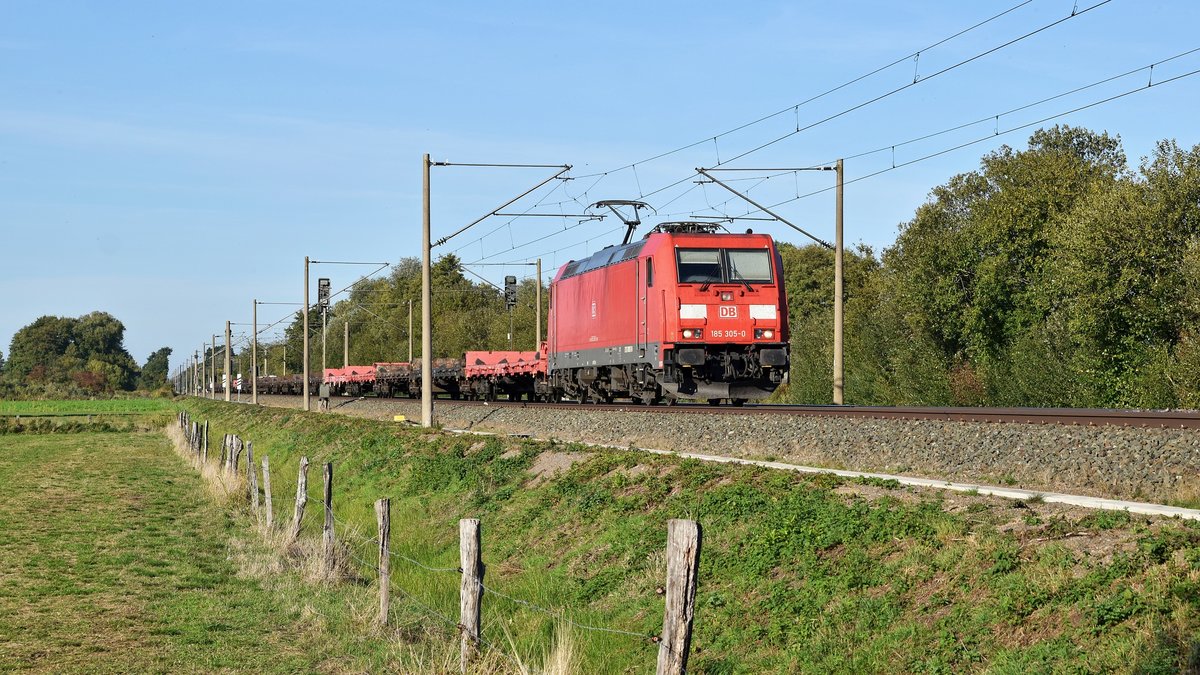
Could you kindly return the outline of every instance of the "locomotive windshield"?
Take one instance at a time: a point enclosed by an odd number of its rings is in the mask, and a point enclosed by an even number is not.
[[[719,249],[696,250],[680,249],[678,253],[678,271],[680,283],[718,283],[722,281],[722,274]]]
[[[772,279],[769,255],[765,249],[757,249],[755,250],[727,250],[726,254],[731,272],[731,281],[743,281],[761,283],[769,283]]]
[[[772,277],[769,252],[765,249],[738,250],[734,249],[677,249],[678,283],[771,283]]]

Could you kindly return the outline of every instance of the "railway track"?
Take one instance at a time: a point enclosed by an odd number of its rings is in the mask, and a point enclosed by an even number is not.
[[[748,404],[740,407],[699,404],[683,404],[671,406],[649,406],[630,403],[617,404],[543,403],[497,401],[487,402],[455,400],[453,405],[534,408],[549,410],[581,410],[621,412],[629,411],[674,414],[786,415],[919,421],[948,421],[1070,425],[1083,426],[1113,426],[1200,430],[1200,411],[1117,410],[1113,409],[932,407],[835,406],[820,405]]]
[[[603,446],[653,448],[680,453],[702,453],[706,458],[721,456],[739,462],[765,460],[793,466],[821,466],[911,477],[983,491],[1020,488],[1040,494],[1062,493],[1104,498],[1193,505],[1200,488],[1200,412],[1061,409],[747,405],[740,407],[688,403],[672,406],[448,400],[437,399],[434,418],[447,429],[545,438]],[[335,399],[334,409],[345,414],[389,421],[402,414],[410,421],[419,419],[420,401],[406,398],[347,398]],[[266,404],[299,408],[299,397],[271,396]]]

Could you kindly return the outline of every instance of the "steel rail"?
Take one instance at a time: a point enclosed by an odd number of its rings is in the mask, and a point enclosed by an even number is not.
[[[1152,410],[1012,407],[1004,408],[974,407],[902,407],[841,405],[747,404],[743,406],[720,405],[716,406],[700,403],[686,403],[675,405],[647,405],[629,402],[612,404],[567,402],[553,403],[518,401],[486,401],[439,398],[438,406],[483,406],[605,412],[640,412],[662,414],[783,415],[912,421],[935,421],[980,422],[1076,426],[1113,426],[1200,430],[1200,410]],[[377,398],[378,401],[409,401],[404,398]]]
[[[908,421],[941,421],[1071,425],[1078,426],[1118,426],[1159,428],[1200,429],[1200,411],[1051,408],[921,407],[850,406],[761,404],[739,406],[716,406],[701,404],[688,404],[669,406],[650,406],[630,403],[616,404],[543,403],[492,401],[486,405],[528,407],[584,411],[673,413],[678,414],[738,414],[745,415],[768,414],[849,418],[854,419],[886,419]],[[477,401],[446,401],[441,404],[485,405]]]

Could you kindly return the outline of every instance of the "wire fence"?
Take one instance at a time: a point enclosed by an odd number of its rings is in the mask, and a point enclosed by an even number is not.
[[[387,543],[389,596],[394,594],[417,611],[460,634],[471,633],[470,638],[486,649],[511,662],[522,672],[527,671],[521,661],[486,637],[500,620],[513,618],[512,609],[507,614],[495,604],[489,605],[490,621],[485,625],[479,620],[483,616],[477,611],[473,625],[480,626],[477,633],[466,628],[471,622],[468,618],[454,619],[451,611],[439,609],[437,601],[394,579],[390,572],[392,561],[417,572],[447,579],[450,574],[462,575],[463,581],[459,588],[445,593],[462,593],[473,586],[480,598],[493,597],[512,607],[544,615],[553,621],[583,632],[630,637],[643,644],[661,644],[662,638],[657,634],[604,626],[577,620],[572,617],[588,611],[585,607],[566,605],[550,607],[499,589],[494,584],[484,583],[481,575],[465,574],[462,566],[439,564],[434,560],[422,560],[391,549],[390,536]],[[372,553],[383,549],[379,536],[366,536],[362,523],[346,521],[332,512],[332,502],[325,502],[324,489],[315,497],[319,486],[311,486],[302,493],[306,502],[311,501],[322,506],[330,515],[334,547],[345,559],[345,572],[363,580],[376,579],[382,585],[384,569]],[[258,472],[258,467],[247,463],[245,470],[233,464],[243,455],[235,449],[244,446],[236,435],[228,434],[219,454],[214,453],[213,460],[221,462],[220,467],[236,480],[245,479],[251,470]],[[272,501],[283,505],[272,511],[284,511],[278,517],[272,512],[272,520],[283,530],[294,528],[296,513],[289,517],[287,502],[286,498]],[[188,436],[190,421],[184,412],[180,414],[180,425]],[[194,450],[199,447],[197,440],[188,438]],[[250,498],[249,490],[238,487],[235,491],[242,491]],[[337,564],[328,559],[329,570]],[[505,633],[511,646],[513,639]],[[476,568],[483,569],[480,560]]]

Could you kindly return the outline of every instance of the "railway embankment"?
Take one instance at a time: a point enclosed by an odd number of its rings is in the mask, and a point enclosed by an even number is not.
[[[902,474],[951,481],[983,483],[1195,507],[1200,506],[1200,431],[1184,429],[980,422],[895,420],[756,414],[677,414],[628,410],[617,413],[586,408],[549,411],[532,407],[470,404],[441,400],[436,402],[437,421],[447,428],[529,435],[566,441],[724,455],[752,459],[762,459],[829,468]],[[419,404],[409,399],[335,400],[335,412],[389,421],[397,414],[419,420]],[[268,405],[300,406],[297,397],[269,397]]]
[[[634,451],[501,436],[473,437],[343,416],[192,400],[183,403],[195,419],[211,421],[213,434],[236,433],[254,444],[255,457],[270,456],[276,503],[287,508],[300,455],[317,466],[330,461],[337,477],[336,530],[363,560],[370,560],[375,498],[391,497],[393,514],[392,550],[407,557],[396,564],[401,590],[445,616],[457,616],[458,518],[480,519],[485,580],[484,609],[483,637],[496,645],[517,644],[523,655],[545,653],[564,617],[593,628],[573,628],[575,672],[633,672],[647,668],[657,647],[646,639],[662,627],[665,523],[669,518],[694,518],[703,529],[691,666],[696,672],[943,672],[1061,670],[1170,672],[1200,665],[1199,525],[1190,522],[1075,508],[1034,499],[1024,502],[903,487],[890,481],[858,480],[707,463]],[[436,627],[441,619],[413,603],[403,625]],[[430,638],[457,645],[452,625]],[[476,427],[502,414],[480,407]],[[711,427],[709,436],[726,439],[735,428]],[[449,425],[452,405],[438,405]],[[565,414],[539,412],[564,424]],[[543,613],[510,598],[549,609]]]

